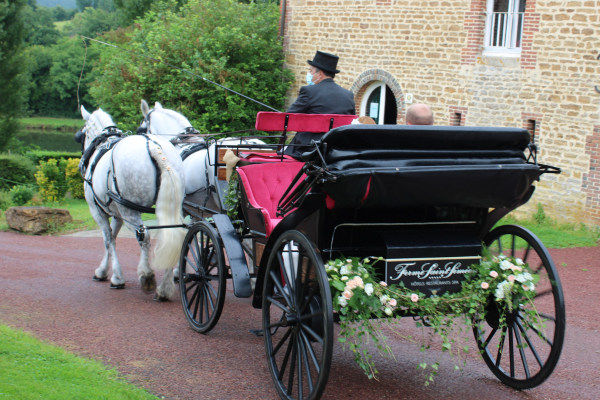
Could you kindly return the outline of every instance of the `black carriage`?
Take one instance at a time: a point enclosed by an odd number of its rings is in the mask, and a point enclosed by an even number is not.
[[[229,149],[240,157],[237,168],[240,196],[235,209],[227,209],[225,198],[232,185],[217,179],[199,197],[187,200],[186,209],[194,217],[183,246],[179,268],[179,283],[184,313],[192,329],[205,334],[218,322],[224,302],[227,279],[231,279],[236,297],[252,297],[252,306],[262,309],[262,327],[268,363],[277,391],[282,398],[319,398],[325,388],[332,359],[335,317],[324,262],[341,257],[382,257],[378,272],[388,284],[399,283],[429,295],[459,291],[465,273],[455,266],[477,264],[486,248],[493,253],[522,258],[540,277],[534,302],[546,326],[543,333],[522,321],[520,306],[508,314],[505,328],[499,329],[499,310],[491,297],[483,324],[477,324],[473,331],[482,355],[492,372],[504,383],[520,390],[541,384],[552,372],[558,361],[564,340],[565,308],[559,276],[547,250],[533,233],[517,225],[494,226],[501,218],[530,199],[534,190],[533,183],[544,173],[560,173],[557,168],[537,163],[536,149],[525,129],[434,126],[402,126],[346,125],[348,116],[302,116],[279,113],[258,113],[257,130],[299,130],[328,131],[301,163],[276,154],[279,145],[258,147],[245,144],[218,146],[210,158],[215,178],[225,166],[218,155]],[[453,266],[451,273],[423,280],[406,271],[421,271],[433,265]]]

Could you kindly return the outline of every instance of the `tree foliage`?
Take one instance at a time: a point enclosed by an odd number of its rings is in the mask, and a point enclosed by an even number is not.
[[[132,27],[105,35],[108,40],[130,51],[103,46],[97,70],[101,74],[90,90],[98,105],[110,112],[118,123],[134,124],[140,121],[139,103],[142,98],[150,102],[159,101],[166,107],[176,109],[188,117],[196,128],[204,132],[218,132],[245,129],[253,126],[257,111],[266,109],[262,106],[206,81],[210,80],[277,109],[283,108],[285,95],[292,78],[291,73],[283,68],[283,52],[281,43],[277,35],[279,10],[275,3],[267,2],[244,4],[234,0],[192,0],[177,12],[171,11],[176,8],[175,1],[158,3]],[[154,62],[145,57],[149,57],[186,69],[187,73],[160,62]]]
[[[41,45],[48,46],[56,43],[61,36],[59,31],[54,27],[55,16],[52,10],[46,7],[26,6],[23,12],[23,19],[25,23],[26,34],[25,39],[25,43],[28,45]]]
[[[80,115],[78,109],[78,104],[89,103],[91,99],[88,94],[90,83],[94,78],[92,67],[98,56],[97,49],[93,48],[86,49],[82,40],[78,37],[62,38],[58,43],[52,46],[32,46],[26,49],[25,54],[27,61],[27,70],[29,78],[29,112],[36,115],[76,117]]]
[[[23,89],[25,82],[22,75],[23,63],[20,52],[24,35],[24,26],[22,10],[25,5],[25,0],[8,1],[2,0],[0,4],[0,125],[0,150],[4,149],[15,132],[18,126],[17,118],[24,108],[25,96]]]

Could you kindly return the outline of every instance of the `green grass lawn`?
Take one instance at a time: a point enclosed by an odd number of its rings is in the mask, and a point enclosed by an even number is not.
[[[25,127],[29,129],[43,129],[64,130],[72,130],[76,131],[81,128],[84,124],[83,119],[56,118],[44,117],[31,117],[29,118],[24,118],[20,119],[20,123]]]
[[[58,347],[41,342],[25,332],[12,329],[4,325],[0,325],[0,398],[25,400],[32,399],[56,400],[69,399],[158,399],[146,391],[127,382],[116,370],[107,368],[100,362],[76,356]]]

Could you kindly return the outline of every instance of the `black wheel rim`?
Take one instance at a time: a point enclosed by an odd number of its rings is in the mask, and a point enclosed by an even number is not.
[[[225,297],[226,279],[223,253],[214,229],[208,224],[202,222],[191,227],[186,236],[179,263],[179,284],[183,310],[189,325],[195,330],[201,333],[206,333],[216,325],[221,314]]]
[[[305,236],[298,232],[292,231],[283,234],[276,243],[267,265],[263,298],[263,326],[268,364],[271,374],[280,397],[286,399],[315,399],[320,397],[324,389],[328,378],[332,355],[333,339],[333,322],[331,296],[325,271],[321,259]]]
[[[559,278],[554,264],[547,250],[535,235],[522,227],[511,225],[504,225],[494,230],[487,235],[484,241],[492,256],[501,254],[522,259],[540,278],[535,290],[536,294],[532,304],[525,302],[511,312],[499,310],[492,297],[488,306],[488,317],[474,327],[474,333],[483,357],[491,371],[505,384],[518,389],[524,389],[537,386],[547,379],[554,369],[559,359],[563,344],[565,327],[565,311],[563,294]],[[506,326],[498,330],[498,317],[503,311],[506,316]],[[535,310],[537,317],[531,318],[525,310]]]

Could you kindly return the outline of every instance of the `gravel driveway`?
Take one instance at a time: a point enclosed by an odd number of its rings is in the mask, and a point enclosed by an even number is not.
[[[77,354],[96,358],[117,369],[133,382],[159,396],[170,399],[275,399],[276,395],[267,367],[262,338],[255,336],[248,331],[260,327],[261,312],[252,308],[249,299],[236,298],[230,288],[221,318],[215,329],[206,335],[197,334],[187,326],[178,296],[172,302],[157,303],[140,289],[135,270],[139,253],[137,242],[130,237],[118,238],[117,247],[127,281],[125,290],[110,290],[107,282],[95,282],[91,278],[102,256],[103,245],[100,237],[64,236],[28,236],[12,232],[0,232],[0,322],[29,331],[39,338],[59,345]],[[375,359],[380,372],[379,381],[369,380],[353,362],[351,354],[336,343],[331,371],[324,399],[479,399],[483,397],[490,399],[600,399],[600,321],[599,317],[600,248],[551,250],[560,273],[567,304],[567,333],[561,359],[553,375],[541,387],[519,392],[502,385],[474,353],[462,371],[453,371],[454,362],[436,349],[421,353],[417,345],[401,338],[392,338],[391,344],[397,355],[397,360]],[[441,361],[440,371],[433,384],[425,388],[423,378],[414,368],[423,360],[430,362]],[[411,319],[401,325],[404,335],[420,335]],[[474,341],[471,337],[469,344],[474,349]]]

